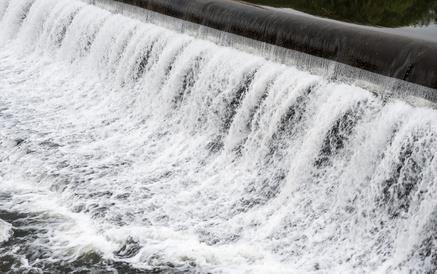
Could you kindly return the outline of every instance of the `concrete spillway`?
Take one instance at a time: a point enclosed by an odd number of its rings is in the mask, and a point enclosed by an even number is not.
[[[293,14],[274,9],[265,8],[241,2],[228,0],[116,0],[121,2],[147,9],[192,22],[286,48],[302,52],[336,61],[372,72],[418,84],[435,89],[437,88],[437,43],[399,35],[378,30],[299,14]]]

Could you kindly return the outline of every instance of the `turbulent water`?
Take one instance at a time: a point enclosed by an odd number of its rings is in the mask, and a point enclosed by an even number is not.
[[[273,63],[256,56],[115,14],[81,2],[68,0],[0,0],[0,272],[35,273],[98,272],[209,273],[364,273],[437,272],[437,111],[430,108],[416,107],[395,99],[387,100],[354,85],[337,82],[289,66]]]

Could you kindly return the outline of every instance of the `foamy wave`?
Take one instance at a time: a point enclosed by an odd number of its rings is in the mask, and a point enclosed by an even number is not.
[[[0,243],[2,243],[8,241],[13,234],[12,227],[12,225],[2,220],[0,220]]]

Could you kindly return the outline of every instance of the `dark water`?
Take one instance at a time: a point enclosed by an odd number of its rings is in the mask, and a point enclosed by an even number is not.
[[[248,0],[245,2],[285,9],[292,9],[312,15],[345,22],[380,28],[390,32],[426,40],[437,41],[437,0],[391,0],[387,1],[373,0],[357,0],[353,1],[347,0],[332,0],[328,1],[318,0]]]
[[[388,27],[393,28],[409,26],[424,26],[434,24],[437,16],[437,1],[433,0],[391,0],[387,1],[373,0],[360,0],[356,1],[344,0],[332,0],[328,1],[316,0],[248,0],[248,2],[269,6],[283,8],[290,8],[310,14],[322,17],[348,22],[372,26]]]

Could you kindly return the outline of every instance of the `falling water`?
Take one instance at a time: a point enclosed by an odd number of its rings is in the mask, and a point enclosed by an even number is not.
[[[183,273],[301,273],[434,272],[437,268],[437,110],[415,106],[400,100],[383,98],[361,87],[269,61],[261,57],[107,11],[82,2],[66,0],[1,0],[0,8],[0,272],[47,271],[51,272],[88,271]]]

